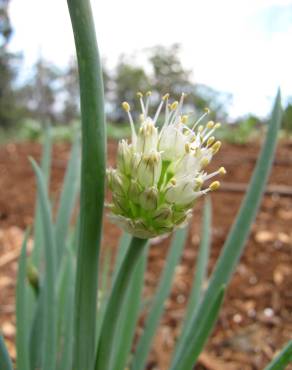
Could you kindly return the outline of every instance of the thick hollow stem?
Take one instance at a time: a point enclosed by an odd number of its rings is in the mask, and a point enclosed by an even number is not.
[[[77,273],[75,307],[75,331],[74,370],[91,370],[94,364],[95,344],[95,333],[96,311],[98,264],[102,225],[102,219],[104,199],[105,159],[106,146],[105,137],[103,86],[99,55],[96,40],[93,18],[89,0],[67,0],[74,34],[78,63],[80,85],[82,128],[82,152],[81,175],[80,216],[80,225],[79,246],[77,262]]]
[[[125,301],[128,284],[134,271],[140,256],[141,256],[147,244],[147,240],[133,237],[128,252],[124,259],[117,276],[108,302],[98,347],[95,370],[110,370],[112,367],[113,359],[112,357],[114,352],[113,350],[115,335],[117,330],[119,318],[120,309]]]

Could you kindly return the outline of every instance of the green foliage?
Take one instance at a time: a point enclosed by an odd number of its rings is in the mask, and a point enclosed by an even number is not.
[[[246,119],[236,123],[232,124],[223,124],[221,128],[218,132],[218,137],[223,141],[228,142],[233,144],[237,144],[241,145],[246,144],[254,138],[258,137],[259,130],[256,126],[258,122],[257,117],[251,116]]]
[[[288,104],[283,113],[283,115],[282,128],[289,134],[291,134],[292,132],[292,103],[288,103]]]

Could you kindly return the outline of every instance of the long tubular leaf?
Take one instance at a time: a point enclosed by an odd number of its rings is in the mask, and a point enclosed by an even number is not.
[[[58,306],[59,310],[60,326],[59,324],[60,329],[59,344],[60,342],[59,350],[61,350],[61,354],[59,362],[57,369],[62,370],[72,370],[73,352],[73,330],[74,314],[72,309],[74,302],[74,287],[75,279],[74,268],[73,255],[72,251],[67,251],[66,258],[62,261],[65,262],[62,277],[59,294],[58,293],[59,302]]]
[[[76,134],[76,137],[72,147],[71,156],[68,165],[61,194],[59,207],[56,219],[55,231],[57,247],[57,260],[59,264],[61,263],[63,254],[65,247],[66,237],[70,222],[71,215],[76,201],[76,197],[78,189],[79,179],[79,139]]]
[[[225,288],[226,287],[222,286],[211,303],[204,315],[201,319],[200,327],[197,331],[193,333],[193,340],[196,341],[196,346],[193,350],[192,356],[197,358],[202,350],[217,320],[222,303],[224,298]],[[179,365],[178,370],[189,369],[193,369],[193,360],[190,356],[190,358],[185,357]]]
[[[113,273],[113,277],[112,280],[114,281],[120,269],[122,263],[127,253],[128,249],[130,245],[131,238],[130,234],[124,232],[120,239],[116,257],[115,261],[115,265]]]
[[[54,369],[56,357],[56,306],[55,283],[55,273],[56,269],[55,254],[56,250],[51,213],[45,182],[41,171],[35,161],[31,160],[32,165],[37,179],[38,188],[40,196],[41,217],[44,236],[45,258],[45,276],[43,285],[45,302],[44,307],[44,322],[43,327],[44,331],[43,336],[45,338],[43,352],[43,370],[49,370]]]
[[[125,303],[120,309],[121,311],[118,324],[118,328],[113,349],[116,352],[113,354],[114,362],[112,366],[112,370],[124,370],[129,356],[137,322],[141,306],[141,297],[144,283],[144,279],[148,250],[145,249],[143,254],[140,257],[132,277],[130,279],[126,294]]]
[[[44,310],[45,312],[45,293],[42,288],[35,305],[34,314],[32,321],[32,325],[30,333],[29,349],[30,363],[32,369],[36,369],[41,368],[42,364],[43,348],[43,343],[45,339],[44,335],[44,331],[43,327],[45,319],[44,320],[45,315]]]
[[[147,240],[133,237],[127,254],[123,261],[110,295],[101,332],[100,340],[98,346],[95,368],[97,370],[110,370],[114,361],[113,355],[114,353],[113,348],[118,329],[118,325],[120,314],[120,309],[123,305],[127,296],[126,294],[127,288],[139,259],[147,244]]]
[[[110,280],[110,270],[111,254],[112,256],[111,250],[107,249],[106,252],[102,262],[102,266],[99,268],[101,269],[100,286],[98,292],[98,311],[96,325],[96,343],[98,343],[100,336],[100,334],[105,313],[106,309],[106,306],[109,295],[110,290],[109,286]]]
[[[201,330],[201,324],[204,314],[212,303],[219,288],[223,285],[227,285],[230,279],[243,250],[251,225],[255,218],[272,164],[277,141],[277,135],[281,120],[281,102],[280,91],[277,95],[265,143],[263,147],[251,180],[248,191],[243,201],[238,215],[225,242],[223,250],[219,258],[214,271],[211,277],[208,288],[203,299],[188,325],[188,329],[182,339],[177,349],[172,363],[171,370],[177,369],[189,370],[193,367],[183,367],[185,363],[192,363],[193,366],[197,358],[194,354],[197,344],[196,337],[192,336],[195,332]]]
[[[270,364],[266,367],[265,366],[265,370],[279,370],[286,369],[286,366],[290,363],[292,363],[292,341],[291,339],[281,351],[279,354],[275,356],[275,357]]]
[[[155,333],[164,309],[164,303],[170,291],[174,272],[182,253],[187,235],[187,228],[176,231],[175,235],[174,235],[162,276],[154,298],[153,304],[146,320],[144,331],[139,340],[132,364],[131,369],[134,370],[144,370],[152,339]]]
[[[3,338],[1,334],[0,337],[0,369],[3,370],[13,370],[13,368],[12,363],[10,358]]]
[[[104,293],[102,299],[98,313],[97,322],[96,343],[98,343],[100,336],[101,330],[103,323],[104,317],[106,310],[108,299],[110,295],[111,288],[115,283],[116,278],[120,270],[120,268],[130,246],[131,236],[127,233],[123,233],[122,237],[120,239],[114,268],[111,280],[110,285],[109,293],[104,291],[103,286],[104,284],[101,283],[101,291]],[[104,272],[103,270],[102,275]]]
[[[26,281],[26,256],[27,248],[28,232],[26,232],[23,242],[18,267],[17,285],[16,292],[16,317],[17,329],[16,338],[17,360],[16,364],[18,369],[26,370],[30,370],[29,353],[29,330],[28,325],[29,321],[28,319],[27,304],[26,297],[27,299],[26,288],[27,290]]]
[[[40,195],[38,190],[37,194],[37,198],[35,214],[34,221],[35,219],[34,226],[34,245],[32,253],[32,261],[35,266],[39,268],[41,262],[43,241],[43,234],[41,217],[40,200]],[[46,125],[44,132],[43,153],[42,152],[41,167],[47,187],[50,177],[51,158],[52,144],[52,136],[51,129],[50,125]]]
[[[67,0],[74,36],[78,62],[80,85],[82,128],[81,192],[80,197],[80,229],[75,300],[75,331],[74,370],[91,370],[94,365],[96,333],[96,311],[98,280],[98,262],[101,238],[104,197],[104,191],[106,147],[103,89],[102,75],[95,33],[93,18],[89,0]]]
[[[203,286],[204,281],[207,276],[207,272],[209,256],[210,245],[211,225],[211,203],[209,198],[207,198],[205,204],[203,215],[202,230],[201,242],[200,244],[198,257],[196,265],[196,270],[194,276],[194,280],[189,300],[185,317],[183,332],[191,318],[192,315],[202,296]]]

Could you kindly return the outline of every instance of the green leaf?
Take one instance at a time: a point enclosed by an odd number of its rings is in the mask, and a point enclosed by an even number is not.
[[[16,338],[17,360],[16,364],[18,369],[26,370],[30,370],[29,353],[29,328],[28,326],[29,322],[28,317],[29,313],[27,309],[28,307],[27,297],[26,272],[26,262],[27,242],[29,233],[27,231],[24,238],[18,265],[18,271],[16,293],[16,319],[17,329]]]
[[[100,342],[99,341],[105,313],[112,286],[114,286],[116,278],[120,270],[120,268],[130,246],[131,237],[128,233],[124,233],[120,239],[114,268],[113,273],[111,280],[111,285],[109,288],[109,292],[105,292],[103,288],[104,284],[101,282],[101,291],[104,292],[102,300],[100,304],[100,308],[98,312],[97,320],[96,339],[96,343]],[[104,273],[105,267],[102,272],[102,276]]]
[[[41,261],[43,249],[43,234],[41,218],[40,199],[40,195],[38,190],[37,195],[37,199],[35,212],[34,223],[34,244],[32,254],[32,260],[33,264],[39,268]],[[46,125],[44,135],[43,152],[42,154],[41,167],[46,185],[47,187],[49,182],[50,176],[51,159],[52,143],[52,136],[51,129],[50,125]]]
[[[54,369],[56,357],[56,304],[55,283],[56,259],[55,255],[56,251],[51,212],[44,178],[40,169],[34,160],[31,161],[37,180],[38,188],[40,196],[40,203],[42,226],[44,235],[45,259],[45,275],[42,289],[44,289],[44,310],[43,337],[45,338],[43,352],[43,370],[49,370]]]
[[[96,346],[98,342],[100,337],[100,335],[103,321],[105,313],[110,289],[109,284],[110,265],[112,252],[109,248],[106,252],[101,264],[100,271],[101,269],[100,287],[98,293],[98,311],[96,325]]]
[[[140,370],[144,369],[153,337],[159,324],[159,322],[164,310],[164,303],[169,294],[175,269],[181,256],[186,240],[188,230],[186,228],[176,231],[174,236],[172,242],[165,266],[152,306],[146,321],[144,330],[139,340],[133,360],[131,368],[133,370]]]
[[[79,145],[79,139],[77,135],[72,147],[71,156],[68,165],[64,181],[57,215],[56,220],[55,231],[57,247],[57,260],[59,265],[61,263],[66,241],[67,232],[70,224],[70,220],[73,209],[76,202],[76,196],[78,191],[79,179],[79,164],[80,160]]]
[[[74,287],[75,279],[73,255],[72,250],[66,250],[61,269],[60,280],[58,288],[58,337],[58,350],[60,359],[58,364],[57,369],[62,370],[72,370],[74,335],[73,334],[74,314],[72,308],[74,304]]]
[[[230,231],[210,280],[208,288],[201,303],[192,317],[192,319],[188,324],[188,329],[180,344],[175,352],[171,367],[171,370],[178,369],[188,370],[192,369],[197,358],[196,352],[197,340],[192,334],[201,330],[202,319],[209,306],[213,303],[217,291],[223,285],[227,285],[231,278],[232,274],[241,255],[250,230],[250,227],[255,218],[265,187],[269,173],[271,168],[277,141],[277,135],[281,120],[281,104],[280,93],[278,93],[273,110],[265,143],[263,147],[255,169],[246,195],[243,201],[238,215]],[[192,363],[192,367],[181,367],[186,363]]]
[[[109,299],[106,310],[105,316],[102,327],[100,339],[98,346],[95,367],[96,370],[110,370],[114,361],[113,355],[114,353],[113,347],[115,342],[115,338],[118,332],[118,324],[121,311],[120,309],[124,304],[127,294],[127,288],[139,259],[147,244],[147,240],[137,238],[133,237],[126,256],[124,259],[114,284]]]
[[[286,369],[287,365],[290,363],[292,363],[292,341],[291,339],[281,351],[278,355],[276,355],[274,359],[272,361],[265,369],[266,370],[281,370]]]
[[[113,349],[114,352],[113,357],[114,361],[111,370],[124,370],[130,353],[136,326],[140,312],[142,291],[143,289],[146,264],[148,252],[148,247],[140,257],[136,267],[130,280],[128,285],[124,304],[120,309],[120,313],[117,332]]]
[[[94,365],[96,345],[96,312],[98,281],[99,252],[101,243],[105,177],[106,157],[106,141],[102,74],[99,55],[96,40],[94,23],[89,0],[67,0],[74,35],[78,64],[80,87],[80,97],[82,129],[81,183],[80,200],[80,229],[76,283],[75,304],[75,327],[74,337],[75,341],[74,358],[74,364],[75,370],[92,370]]]
[[[45,314],[44,315],[45,307],[45,293],[43,289],[41,289],[40,293],[36,302],[34,312],[30,334],[29,345],[29,352],[31,368],[33,369],[37,369],[42,367],[42,360],[44,343],[45,339],[43,326],[44,328]]]
[[[203,285],[204,281],[207,276],[207,272],[209,256],[210,245],[211,225],[211,203],[209,198],[207,198],[205,204],[203,215],[201,241],[196,266],[196,270],[194,275],[194,279],[184,321],[183,329],[181,330],[180,341],[184,338],[186,332],[190,321],[192,316],[202,297],[203,289]],[[179,348],[180,343],[178,343],[176,348]]]
[[[3,370],[13,370],[13,366],[7,350],[5,344],[3,337],[0,334],[0,369]]]
[[[119,271],[123,261],[128,251],[128,249],[130,245],[131,239],[131,235],[127,233],[123,233],[122,237],[120,239],[116,257],[112,280],[114,282]]]
[[[225,286],[222,286],[219,291],[215,296],[212,302],[205,312],[201,320],[199,328],[193,333],[193,339],[196,343],[196,347],[193,348],[192,356],[197,358],[201,352],[217,320],[219,313],[224,297],[225,290]],[[185,357],[179,365],[178,370],[189,369],[193,369],[193,358],[189,357]]]

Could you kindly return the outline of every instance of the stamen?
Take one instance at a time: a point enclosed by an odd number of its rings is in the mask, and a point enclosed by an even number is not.
[[[190,144],[189,143],[185,143],[185,151],[186,153],[190,153],[191,149]]]
[[[164,103],[164,99],[162,97],[162,99],[155,114],[153,121],[154,123],[155,124],[158,118]]]
[[[210,110],[207,108],[206,108],[204,109],[205,113],[203,114],[202,115],[194,124],[192,128],[193,131],[197,125],[210,113]]]
[[[181,118],[181,122],[184,124],[186,124],[188,120],[188,116],[187,115],[183,115]]]
[[[132,136],[132,141],[135,146],[137,138],[137,137],[135,128],[132,116],[130,110],[130,106],[128,102],[123,102],[122,105],[123,109],[127,112],[131,128]]]
[[[201,163],[201,167],[204,168],[210,163],[209,159],[205,157],[205,158],[202,159],[200,165]]]
[[[211,146],[214,142],[215,141],[215,137],[213,136],[209,138],[207,142],[207,146],[205,147],[207,147]]]
[[[177,109],[179,103],[177,102],[179,101],[175,101],[170,105],[170,109],[173,111]]]
[[[221,175],[225,175],[226,173],[226,171],[224,167],[220,167],[218,170],[211,173],[207,175],[206,173],[203,177],[205,182],[206,181],[209,180],[209,179],[215,177],[213,176]]]
[[[221,124],[220,123],[216,123],[213,127],[204,138],[203,142],[205,142],[215,130],[221,127]]]
[[[146,118],[148,116],[148,112],[149,108],[150,97],[152,93],[153,92],[149,91],[146,93],[146,101],[145,114]]]
[[[222,144],[220,141],[216,141],[218,142],[214,142],[216,143],[212,145],[214,146],[211,147],[213,154],[216,154],[219,150]]]
[[[210,191],[214,191],[218,189],[220,187],[220,183],[219,181],[215,181],[211,183],[209,187]]]

